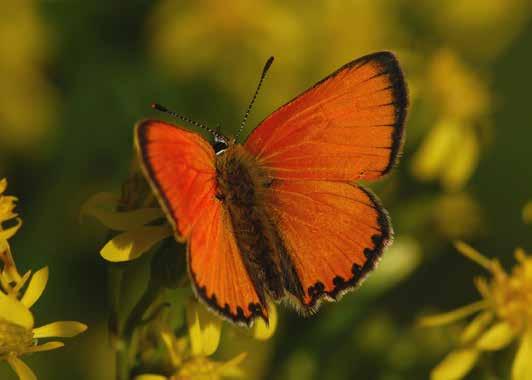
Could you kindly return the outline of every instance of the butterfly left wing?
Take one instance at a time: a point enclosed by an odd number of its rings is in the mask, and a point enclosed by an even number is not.
[[[258,293],[245,267],[236,243],[230,220],[221,204],[216,198],[216,182],[215,153],[210,144],[198,134],[163,122],[148,120],[138,124],[135,130],[135,143],[139,156],[140,163],[145,175],[174,229],[177,240],[188,240],[188,268],[193,287],[199,299],[206,303],[213,311],[234,322],[249,325],[257,316],[267,320],[268,313],[264,295]]]
[[[386,212],[369,190],[354,184],[337,182],[317,181],[276,181],[272,186],[269,206],[274,214],[281,236],[294,265],[304,292],[303,298],[298,300],[302,305],[305,312],[316,310],[321,299],[336,300],[345,292],[355,287],[377,263],[384,249],[391,241],[393,232]]]
[[[203,201],[210,196],[215,186],[215,154],[213,149],[210,145],[201,135],[161,121],[147,120],[137,124],[134,135],[136,148],[143,171],[168,219],[171,223],[177,239],[182,242],[187,239],[195,223],[199,220],[204,209]]]

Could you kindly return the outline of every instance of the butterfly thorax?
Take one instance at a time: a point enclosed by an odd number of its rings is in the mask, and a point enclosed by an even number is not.
[[[245,265],[258,293],[261,298],[266,294],[277,300],[283,297],[285,293],[285,289],[296,296],[302,293],[301,286],[296,279],[295,270],[289,258],[286,246],[278,230],[278,224],[274,213],[266,207],[273,193],[270,189],[275,185],[269,172],[240,144],[230,144],[227,149],[216,157],[217,191],[217,197],[224,207],[224,211],[228,213],[239,249]]]

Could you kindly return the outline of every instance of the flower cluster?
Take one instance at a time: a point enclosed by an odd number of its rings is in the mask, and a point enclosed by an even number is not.
[[[431,378],[435,380],[444,379],[459,379],[465,376],[474,366],[482,352],[495,351],[506,347],[515,340],[520,343],[513,363],[512,374],[512,380],[523,380],[528,379],[532,370],[532,302],[532,257],[526,255],[523,249],[516,249],[515,254],[517,264],[510,273],[506,273],[498,261],[493,259],[488,259],[471,247],[459,241],[456,246],[459,252],[476,262],[490,272],[491,279],[477,278],[475,284],[483,299],[480,301],[447,313],[422,318],[420,323],[425,326],[435,326],[450,323],[475,313],[479,313],[467,326],[463,331],[459,340],[459,347],[453,351],[432,371]]]
[[[21,275],[18,271],[8,241],[21,226],[21,222],[14,210],[16,197],[2,195],[7,186],[7,181],[3,178],[0,182],[0,260],[2,267],[0,274],[0,359],[7,361],[21,380],[31,380],[36,379],[35,374],[19,357],[31,353],[51,350],[62,347],[63,343],[59,341],[50,341],[39,344],[40,339],[55,337],[72,337],[86,330],[87,326],[81,323],[73,321],[62,321],[50,323],[40,327],[35,327],[34,317],[30,309],[35,304],[42,294],[47,284],[49,271],[47,267],[40,269],[32,275],[31,270]],[[3,223],[15,220],[15,225],[4,229]]]
[[[211,358],[218,348],[221,334],[222,321],[191,298],[186,307],[188,330],[188,335],[177,337],[169,327],[168,317],[162,313],[161,318],[146,329],[140,335],[139,344],[143,346],[144,361],[149,361],[156,350],[158,344],[162,345],[165,353],[164,357],[166,364],[165,375],[158,373],[143,373],[136,376],[134,380],[146,380],[211,379],[215,380],[224,378],[241,377],[243,373],[239,366],[248,354],[244,352],[227,361],[218,361]],[[155,332],[156,338],[152,339]]]

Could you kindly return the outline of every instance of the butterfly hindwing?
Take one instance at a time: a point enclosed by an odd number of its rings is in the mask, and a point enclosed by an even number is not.
[[[160,121],[145,121],[137,125],[135,133],[135,141],[142,169],[174,229],[177,239],[188,241],[188,268],[193,287],[198,297],[217,313],[234,322],[248,324],[258,315],[267,320],[267,311],[264,299],[258,295],[245,268],[236,244],[234,232],[225,210],[216,197],[216,174],[214,149],[200,135]]]
[[[308,90],[267,117],[250,135],[244,146],[280,179],[297,180],[301,179],[347,181],[362,179],[370,180],[379,178],[390,170],[397,159],[403,140],[403,126],[406,115],[407,93],[402,73],[394,56],[388,52],[379,52],[358,59],[344,66]]]
[[[297,272],[304,291],[304,297],[300,300],[304,311],[315,311],[321,299],[336,300],[346,291],[355,287],[376,264],[383,250],[390,242],[393,234],[387,214],[369,191],[357,185],[348,183],[320,181],[279,181],[272,189],[273,194],[270,206],[276,216],[279,230]]]

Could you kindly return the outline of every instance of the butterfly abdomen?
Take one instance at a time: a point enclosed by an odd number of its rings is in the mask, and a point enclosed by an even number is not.
[[[268,196],[272,181],[269,175],[251,155],[240,145],[231,145],[224,153],[218,156],[216,164],[217,174],[218,198],[223,204],[225,210],[229,215],[239,250],[248,271],[258,293],[263,299],[266,293],[276,300],[283,298],[286,289],[292,293],[297,293],[295,283],[295,270],[288,257],[285,245],[278,232],[276,223],[265,206],[265,200]],[[292,273],[287,279],[286,272]]]

